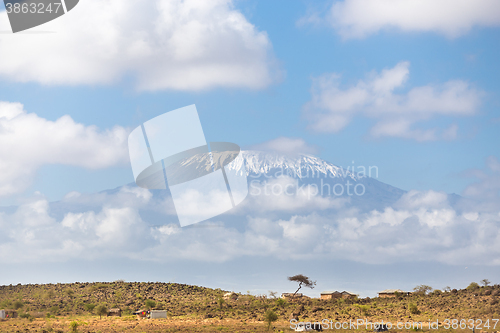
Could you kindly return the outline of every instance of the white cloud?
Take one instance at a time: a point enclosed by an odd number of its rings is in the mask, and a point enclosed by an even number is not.
[[[301,138],[278,137],[278,138],[259,144],[250,147],[249,149],[254,150],[269,152],[275,152],[287,155],[302,154],[315,154],[318,152],[318,148],[316,146],[308,144]]]
[[[475,27],[495,27],[500,25],[500,3],[496,0],[408,0],[345,0],[334,2],[325,19],[344,38],[362,38],[385,29],[395,29],[405,32],[434,32],[450,38],[454,38],[463,35]],[[314,16],[308,19],[302,21],[319,21]]]
[[[276,212],[283,211],[288,212],[311,211],[319,211],[329,209],[341,209],[350,199],[350,198],[322,196],[322,189],[315,184],[307,185],[299,184],[297,179],[289,177],[281,177],[274,179],[270,179],[264,182],[254,179],[250,181],[249,191],[249,195],[240,209],[235,212],[241,213],[243,211],[253,212],[257,211],[262,212]]]
[[[190,0],[155,0],[151,1],[87,0],[82,2],[67,14],[34,30],[55,32],[49,33],[4,35],[0,40],[0,76],[17,82],[37,82],[50,85],[109,84],[120,80],[127,76],[133,77],[137,90],[173,89],[178,90],[198,90],[216,87],[231,87],[262,88],[273,82],[275,78],[271,43],[266,33],[259,31],[238,11],[234,9],[231,0],[202,1]],[[0,12],[0,30],[9,30],[10,26],[5,12]]]
[[[19,103],[12,103],[0,102],[0,196],[8,195],[22,192],[31,182],[33,176],[39,167],[49,164],[60,164],[78,166],[91,169],[105,168],[128,161],[128,155],[126,143],[128,131],[120,126],[116,126],[109,130],[101,131],[95,126],[87,126],[77,123],[69,116],[64,116],[53,122],[39,117],[33,113],[27,113]]]
[[[0,263],[15,262],[39,262],[66,261],[75,258],[88,260],[114,258],[144,259],[159,262],[168,262],[180,260],[222,262],[247,256],[272,257],[287,260],[303,259],[326,260],[337,259],[368,263],[387,263],[425,261],[432,260],[448,264],[474,264],[500,265],[500,211],[467,211],[462,214],[450,206],[445,194],[431,191],[425,192],[412,191],[406,195],[393,207],[361,213],[354,209],[348,209],[310,212],[302,215],[290,210],[287,218],[271,218],[268,211],[253,210],[250,214],[246,211],[238,216],[232,216],[232,222],[228,224],[209,222],[188,228],[181,228],[176,224],[149,226],[138,211],[150,211],[155,203],[149,191],[123,187],[118,193],[71,196],[72,212],[68,212],[60,219],[54,218],[46,200],[38,198],[19,207],[12,213],[0,213]],[[81,200],[86,205],[89,201],[101,203],[95,210],[75,209]]]
[[[471,184],[464,190],[463,195],[474,200],[474,207],[467,206],[471,209],[476,209],[479,207],[484,210],[493,211],[500,208],[500,162],[496,156],[489,156],[486,160],[486,168],[483,170],[479,169],[469,170],[466,174],[477,179],[477,181]]]
[[[496,158],[487,159],[487,170],[476,174],[486,176],[473,186],[474,200],[468,198],[456,199],[442,192],[430,191],[408,191],[393,206],[362,212],[339,199],[310,196],[311,189],[304,189],[304,194],[251,195],[241,208],[207,222],[182,229],[165,209],[165,197],[156,195],[144,188],[124,187],[117,191],[92,194],[69,193],[61,203],[50,204],[38,196],[9,213],[0,213],[0,263],[47,262],[55,261],[62,262],[78,258],[87,260],[121,258],[148,260],[157,262],[188,261],[224,262],[245,257],[270,257],[282,260],[344,260],[374,264],[385,263],[432,261],[448,264],[500,265],[500,216],[498,176],[500,164]],[[268,181],[282,188],[291,183],[291,179],[281,178]],[[166,225],[154,225],[163,221]]]
[[[304,112],[311,121],[311,128],[316,131],[325,132],[336,132],[346,127],[357,114],[376,120],[375,125],[371,128],[370,133],[373,137],[397,137],[425,141],[441,139],[451,140],[457,137],[458,126],[454,124],[444,130],[436,128],[427,129],[421,128],[413,128],[415,124],[431,120],[434,116],[469,116],[476,113],[481,101],[482,92],[475,90],[469,83],[459,80],[449,81],[440,85],[431,85],[415,87],[406,92],[397,93],[397,89],[403,89],[409,76],[409,62],[401,62],[391,69],[385,69],[380,73],[371,72],[367,79],[358,81],[355,85],[345,88],[341,88],[340,75],[336,74],[326,74],[314,79],[311,91],[312,100],[304,106]]]
[[[95,199],[101,204],[100,211],[67,212],[60,221],[53,217],[49,203],[45,199],[38,197],[18,207],[13,214],[0,213],[0,262],[56,262],[69,260],[73,258],[94,259],[106,257],[121,257],[125,248],[129,257],[134,251],[141,251],[152,238],[149,234],[149,228],[138,213],[138,205],[144,206],[149,200],[151,195],[149,191],[143,189],[136,191],[125,187],[112,196],[97,194]],[[78,203],[76,195],[71,198],[73,204]],[[87,199],[79,203],[88,204]]]

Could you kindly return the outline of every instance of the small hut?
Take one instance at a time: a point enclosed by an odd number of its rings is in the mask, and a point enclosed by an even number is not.
[[[9,309],[3,309],[5,310],[0,310],[0,319],[4,319],[17,318],[18,316],[17,311]]]
[[[342,297],[342,293],[341,293],[338,291],[325,291],[320,294],[320,299],[325,300],[332,299],[336,299]]]
[[[167,311],[165,310],[151,310],[150,313],[150,319],[158,319],[162,318],[166,319],[167,317]]]
[[[346,291],[341,292],[342,298],[347,299],[355,298],[359,295]]]
[[[294,295],[294,293],[282,293],[281,296],[281,298],[285,299],[294,298],[301,298],[305,296],[302,293],[298,293]]]
[[[410,293],[411,292],[406,292],[402,290],[398,289],[387,289],[378,293],[380,298],[396,297],[396,294],[403,295],[409,295]]]
[[[233,292],[227,292],[229,293],[225,293],[223,297],[224,300],[237,300],[238,298],[238,294],[237,294]]]
[[[142,319],[147,318],[149,314],[149,311],[145,310],[139,310],[135,312],[132,314],[137,315],[137,318]]]
[[[109,310],[107,314],[108,317],[111,316],[121,317],[122,313],[121,309],[117,308],[113,308]]]

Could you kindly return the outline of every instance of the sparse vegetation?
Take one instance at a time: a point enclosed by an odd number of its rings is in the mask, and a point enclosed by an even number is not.
[[[151,309],[155,308],[156,304],[157,303],[153,300],[148,299],[148,300],[145,301],[145,305],[146,309],[150,310]]]
[[[88,304],[84,304],[84,306],[85,310],[89,312],[93,312],[94,308],[95,308],[95,304],[90,303]]]
[[[108,311],[108,308],[103,304],[99,305],[95,309],[97,316],[98,314],[101,320],[103,315],[107,315]]]
[[[316,321],[326,317],[336,321],[347,321],[365,317],[373,322],[378,320],[391,321],[425,321],[446,318],[498,318],[500,313],[500,286],[491,283],[486,286],[458,289],[444,288],[447,292],[434,291],[427,293],[416,293],[389,298],[334,299],[328,300],[300,297],[287,299],[250,295],[240,295],[237,300],[220,301],[227,291],[172,283],[84,283],[49,285],[30,285],[0,286],[0,308],[13,309],[16,302],[22,303],[22,307],[18,310],[19,319],[0,323],[0,332],[12,333],[29,331],[38,332],[67,332],[73,330],[69,326],[73,320],[79,325],[76,329],[83,333],[98,333],[124,332],[131,333],[198,332],[203,333],[224,331],[231,332],[267,332],[268,328],[276,327],[275,332],[289,332],[289,320],[294,317],[301,321]],[[146,325],[151,321],[139,320],[130,314],[137,310],[145,309],[145,305],[157,309],[166,309],[169,314],[169,321],[156,321],[157,329]],[[107,309],[116,307],[122,309],[122,317],[101,318],[107,315]],[[279,318],[270,324],[266,317],[270,310]],[[195,321],[202,324],[190,331],[190,323]],[[53,292],[53,297],[47,300],[44,295]],[[102,305],[106,311],[97,311]],[[446,333],[443,331],[433,331],[433,333]],[[74,293],[67,293],[70,288]]]
[[[479,287],[478,283],[474,282],[471,282],[467,288],[467,290],[475,290],[479,288]]]
[[[69,324],[71,332],[76,332],[78,331],[78,327],[80,326],[78,322],[77,321],[73,321]]]
[[[490,282],[488,279],[484,279],[480,281],[483,285],[484,286],[486,287],[487,286],[491,283]]]
[[[269,330],[273,322],[274,322],[278,319],[278,315],[273,311],[271,310],[267,310],[265,314],[264,320],[268,325],[268,330]]]
[[[289,281],[298,282],[299,284],[298,288],[295,292],[294,294],[295,296],[300,289],[301,289],[303,285],[306,287],[313,289],[316,284],[316,281],[309,280],[311,279],[305,275],[299,274],[288,278]]]
[[[419,285],[414,288],[414,293],[421,294],[425,295],[426,294],[430,293],[433,289],[433,288],[427,285]]]
[[[417,305],[413,304],[415,303],[410,303],[408,307],[410,313],[413,314],[418,314],[421,312],[418,309]]]

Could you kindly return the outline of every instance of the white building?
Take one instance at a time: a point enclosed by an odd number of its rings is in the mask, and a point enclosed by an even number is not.
[[[150,313],[150,319],[158,319],[162,318],[166,319],[167,317],[167,311],[165,310],[151,310]]]

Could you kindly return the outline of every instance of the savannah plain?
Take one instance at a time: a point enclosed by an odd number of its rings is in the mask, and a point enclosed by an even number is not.
[[[401,329],[392,328],[389,332],[410,332],[421,331],[458,333],[473,332],[468,328],[444,328],[444,319],[473,319],[477,322],[487,323],[475,328],[475,333],[500,331],[500,323],[495,325],[494,319],[500,319],[500,285],[480,285],[473,283],[464,289],[433,290],[426,286],[417,286],[415,292],[410,295],[399,295],[389,298],[363,298],[323,300],[315,298],[280,299],[270,292],[271,296],[242,294],[235,300],[224,300],[223,295],[227,291],[173,283],[145,283],[117,281],[110,283],[88,283],[0,286],[0,309],[16,309],[19,317],[0,321],[0,333],[21,333],[25,332],[54,333],[72,332],[97,333],[126,332],[134,333],[187,332],[292,332],[289,320],[294,318],[302,322],[315,322],[327,319],[337,323],[362,319],[372,322],[424,322],[423,328]],[[168,319],[141,319],[131,313],[140,309],[165,309],[168,314]],[[122,317],[107,317],[105,310],[119,307],[122,311]],[[430,321],[439,321],[439,329],[430,329],[425,324]],[[344,332],[364,332],[373,330],[362,327],[356,330],[348,329],[338,329]]]

